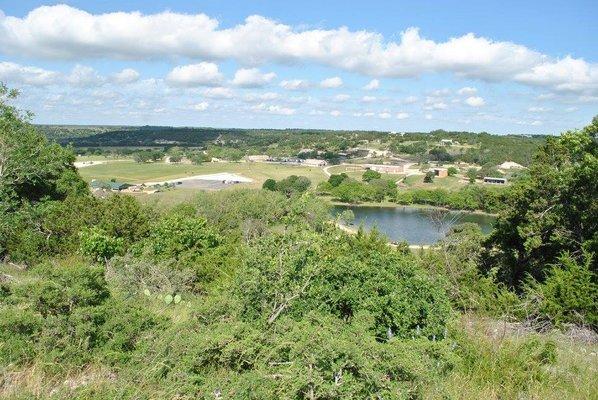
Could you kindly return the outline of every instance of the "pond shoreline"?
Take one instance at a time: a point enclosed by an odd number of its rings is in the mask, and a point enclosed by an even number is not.
[[[343,231],[351,235],[356,235],[358,231],[357,229],[351,227],[346,225],[339,222],[336,222],[336,226]],[[414,250],[425,250],[435,248],[433,247],[437,247],[433,245],[421,244],[423,245],[413,244],[408,244],[409,249]],[[398,245],[394,243],[389,240],[387,244],[392,247],[398,247]]]
[[[374,202],[350,203],[345,203],[332,200],[328,198],[324,198],[326,202],[333,206],[349,207],[372,208],[381,208],[392,209],[396,208],[417,209],[436,209],[445,210],[451,212],[458,212],[470,214],[496,217],[500,214],[487,212],[480,210],[474,210],[454,209],[438,206],[419,204],[411,204],[407,205],[389,202],[376,203]]]

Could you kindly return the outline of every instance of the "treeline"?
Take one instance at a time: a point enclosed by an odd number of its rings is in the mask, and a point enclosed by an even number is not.
[[[375,202],[389,201],[404,205],[424,205],[448,208],[458,210],[479,210],[491,213],[497,213],[505,207],[505,199],[507,195],[507,189],[499,187],[491,187],[471,184],[457,190],[413,188],[398,188],[396,183],[389,179],[383,179],[381,174],[375,171],[369,170],[363,173],[362,181],[351,178],[345,173],[331,175],[328,180],[319,184],[316,190],[318,194],[330,196],[335,200],[346,203]]]
[[[383,132],[312,130],[290,129],[283,130],[265,129],[232,129],[156,127],[152,126],[136,127],[78,127],[42,126],[41,128],[47,135],[63,144],[71,144],[77,148],[89,148],[173,146],[209,148],[214,153],[214,157],[237,160],[248,154],[267,154],[273,156],[297,156],[302,149],[310,149],[303,155],[321,158],[317,152],[321,151],[325,159],[338,159],[338,153],[351,148],[368,147],[371,142],[376,142],[398,154],[405,154],[415,158],[422,162],[431,161],[451,162],[460,161],[482,165],[488,163],[496,165],[508,160],[528,165],[535,150],[544,143],[546,136],[524,137],[520,135],[493,135],[485,133],[433,131],[426,133],[411,132],[400,135]],[[451,139],[461,146],[438,146],[442,139]]]
[[[70,138],[87,137],[96,135],[102,133],[114,131],[118,131],[131,129],[135,129],[135,127],[118,126],[110,125],[105,126],[99,125],[95,126],[91,125],[36,125],[37,130],[51,140],[59,141]]]
[[[339,201],[347,203],[355,203],[365,201],[381,202],[395,195],[397,188],[396,183],[392,180],[386,179],[382,179],[379,172],[369,170],[363,173],[362,181],[351,178],[345,173],[331,175],[328,180],[319,184],[317,188],[317,193],[331,196]]]
[[[472,164],[496,166],[505,161],[513,161],[525,166],[531,163],[533,154],[545,143],[547,136],[537,135],[529,137],[518,135],[493,135],[486,133],[475,134],[469,133],[453,133],[441,131],[434,131],[427,135],[406,133],[404,136],[393,139],[390,145],[390,149],[397,154],[408,154],[420,162],[434,161],[443,163],[458,162],[463,162]],[[439,142],[443,139],[449,139],[454,141],[455,145],[439,146]]]
[[[390,199],[398,204],[407,205],[415,204],[442,207],[457,210],[467,210],[472,211],[479,210],[490,213],[497,213],[504,209],[505,205],[506,190],[502,188],[482,186],[471,184],[460,189],[450,191],[443,189],[416,189],[400,190],[396,191],[395,196]]]

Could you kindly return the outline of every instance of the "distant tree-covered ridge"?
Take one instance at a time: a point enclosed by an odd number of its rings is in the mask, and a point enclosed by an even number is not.
[[[168,146],[225,148],[239,150],[241,155],[252,154],[266,154],[274,156],[290,156],[311,157],[321,152],[324,159],[338,159],[338,154],[352,148],[368,148],[372,142],[397,154],[402,154],[424,160],[444,162],[461,161],[483,165],[489,163],[496,165],[506,161],[514,161],[523,165],[528,165],[535,150],[544,143],[546,136],[496,135],[485,133],[436,131],[426,132],[408,132],[400,135],[388,132],[348,130],[342,131],[307,129],[226,129],[222,128],[147,126],[138,127],[82,126],[59,126],[43,125],[38,128],[49,137],[63,144],[69,143],[78,148],[111,147]]]

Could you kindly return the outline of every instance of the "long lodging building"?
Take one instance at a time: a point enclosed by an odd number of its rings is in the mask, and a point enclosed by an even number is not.
[[[318,166],[320,167],[328,165],[327,161],[318,159],[306,159],[302,161],[303,166],[304,165],[313,166]]]

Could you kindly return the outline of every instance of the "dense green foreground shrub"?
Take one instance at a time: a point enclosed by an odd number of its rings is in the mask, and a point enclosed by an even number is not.
[[[538,318],[549,321],[558,326],[568,323],[587,325],[594,329],[598,329],[598,285],[596,276],[591,270],[593,257],[587,254],[580,264],[568,254],[564,254],[559,258],[558,262],[550,269],[544,282],[533,281],[526,286],[526,299],[529,303],[527,312]]]
[[[392,249],[379,239],[368,235],[350,237],[330,226],[319,233],[299,224],[286,225],[286,232],[268,232],[259,240],[251,241],[234,279],[213,287],[209,296],[196,297],[194,288],[183,285],[174,287],[146,284],[156,270],[140,271],[141,282],[123,286],[121,268],[128,274],[131,263],[150,262],[143,253],[109,263],[112,272],[105,274],[105,264],[92,265],[76,260],[41,265],[4,284],[0,313],[9,324],[2,336],[1,366],[25,366],[40,362],[45,373],[54,374],[96,363],[122,371],[122,379],[130,384],[142,373],[143,382],[167,391],[169,397],[211,396],[215,390],[233,398],[302,398],[321,397],[413,396],[420,392],[419,384],[449,371],[454,363],[449,341],[445,336],[450,307],[443,290],[417,266],[412,256]],[[179,223],[167,235],[176,246],[159,246],[176,261],[183,254],[195,252],[195,238],[201,242],[210,229],[205,224],[190,226],[189,234],[179,230]],[[178,264],[179,273],[164,277],[173,284],[186,271],[193,271],[192,263]],[[168,322],[164,312],[174,320],[179,312],[188,314],[183,323]],[[189,247],[181,249],[179,237],[190,238]],[[176,293],[182,300],[176,304],[166,298]],[[153,250],[155,237],[151,235],[144,240]],[[165,216],[160,223],[172,222],[173,217]],[[117,397],[133,395],[120,393]]]
[[[73,260],[32,269],[4,285],[2,302],[0,367],[4,374],[25,370],[43,378],[41,384],[26,380],[6,381],[0,389],[5,398],[77,398],[82,399],[141,398],[214,398],[218,392],[224,398],[244,399],[315,398],[368,398],[372,396],[403,399],[446,398],[477,398],[484,394],[488,398],[536,397],[546,387],[570,398],[587,398],[592,389],[591,374],[575,365],[550,368],[557,360],[555,343],[535,335],[494,340],[482,334],[489,327],[472,325],[466,320],[449,324],[445,339],[433,341],[424,336],[381,338],[369,333],[377,318],[367,311],[360,311],[348,319],[339,318],[325,309],[304,311],[299,319],[295,312],[283,313],[271,324],[259,319],[243,319],[245,300],[226,291],[198,298],[186,293],[179,304],[166,304],[161,298],[139,294],[123,299],[110,282],[102,279],[101,267],[88,268]],[[568,387],[571,373],[583,380],[581,385]]]
[[[402,338],[417,336],[441,339],[444,335],[445,325],[450,313],[450,306],[445,294],[416,264],[415,259],[409,255],[390,250],[383,242],[368,242],[360,237],[348,237],[334,231],[323,234],[310,234],[305,232],[289,233],[265,238],[250,251],[246,265],[238,275],[237,292],[243,305],[243,317],[248,320],[261,320],[271,324],[283,313],[300,319],[313,310],[329,313],[343,320],[349,320],[356,315],[366,313],[372,316],[372,325],[368,328],[380,341],[395,336]],[[351,250],[358,248],[358,253]]]
[[[1,333],[0,362],[4,367],[10,364],[25,365],[33,361],[45,363],[51,372],[57,372],[86,364],[99,357],[106,363],[127,359],[129,352],[135,348],[135,343],[142,331],[156,327],[160,320],[157,316],[143,312],[142,306],[136,302],[121,300],[111,295],[104,277],[104,268],[100,266],[91,266],[76,260],[64,263],[40,265],[28,273],[25,279],[4,286],[5,293],[0,309]]]

